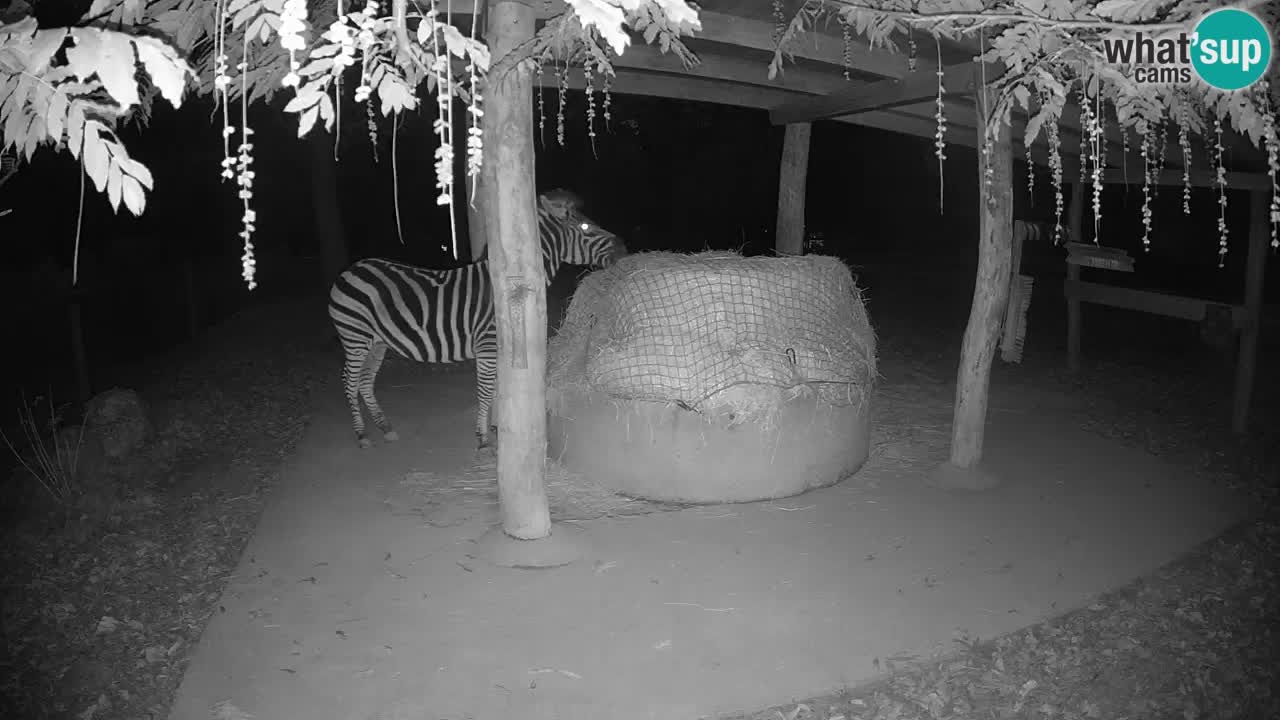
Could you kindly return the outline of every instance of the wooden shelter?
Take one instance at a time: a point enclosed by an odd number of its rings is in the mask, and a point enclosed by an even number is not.
[[[898,53],[872,49],[857,36],[846,41],[837,22],[821,23],[788,48],[790,57],[772,80],[768,71],[781,30],[770,3],[729,0],[700,0],[701,29],[684,42],[700,61],[692,67],[638,38],[614,62],[616,77],[610,82],[610,92],[700,101],[768,110],[774,124],[786,126],[778,199],[777,250],[782,253],[803,252],[805,187],[811,124],[820,119],[860,125],[934,140],[938,66],[944,69],[946,144],[979,147],[983,114],[976,112],[985,78],[999,70],[973,61],[979,53],[978,42],[939,41],[923,31],[916,38],[914,72],[905,47]],[[992,152],[996,178],[993,202],[1005,209],[983,215],[978,281],[961,363],[951,463],[967,469],[979,461],[986,408],[986,383],[1007,295],[1012,241],[1011,158],[1025,156],[1022,140],[1027,118],[1014,113],[1011,129]],[[1234,424],[1243,430],[1253,378],[1261,311],[1266,222],[1251,223],[1245,301],[1235,316],[1242,335]],[[1243,137],[1228,137],[1236,164],[1246,163],[1245,171],[1227,172],[1229,188],[1250,189],[1255,218],[1264,217],[1271,187],[1261,156]],[[1138,148],[1125,148],[1118,128],[1111,124],[1106,131],[1106,183],[1126,182],[1123,166],[1143,167]],[[491,14],[498,5],[519,6],[539,23],[566,10],[562,1],[490,0]],[[1062,148],[1080,147],[1079,107],[1067,106],[1061,126]],[[1172,152],[1156,179],[1163,184],[1182,184],[1181,157]],[[1079,178],[1078,159],[1070,152],[1063,152],[1063,177]],[[1214,186],[1214,172],[1201,167],[1190,174],[1194,186]],[[580,68],[568,71],[567,87],[582,90],[587,84]],[[1077,313],[1082,290],[1068,281],[1070,313]],[[1035,144],[1031,157],[1039,165],[1049,164],[1044,142]],[[554,90],[562,82],[553,72],[544,72],[539,82]],[[798,7],[796,0],[787,0],[783,14],[788,22]],[[466,0],[454,0],[453,13],[469,12]],[[1090,296],[1087,300],[1106,303],[1108,299]]]

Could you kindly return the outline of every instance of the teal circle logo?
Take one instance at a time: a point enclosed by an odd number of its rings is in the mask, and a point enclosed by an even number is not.
[[[1248,87],[1259,80],[1269,67],[1272,51],[1272,39],[1266,26],[1258,17],[1247,11],[1234,8],[1223,8],[1206,14],[1199,22],[1192,37],[1192,64],[1199,76],[1209,85],[1221,90],[1232,91]]]

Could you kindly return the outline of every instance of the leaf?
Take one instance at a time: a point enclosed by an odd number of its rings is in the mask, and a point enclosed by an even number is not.
[[[103,191],[107,178],[108,168],[110,160],[106,145],[99,132],[103,126],[98,121],[88,121],[85,123],[84,142],[82,160],[85,172],[94,183],[95,188],[99,191]]]
[[[138,88],[135,78],[136,61],[134,47],[130,37],[121,33],[102,31],[100,41],[101,53],[97,59],[97,73],[105,89],[121,106],[126,111],[139,103]]]
[[[298,138],[303,138],[314,126],[319,114],[319,106],[318,103],[302,113],[299,120]]]
[[[85,117],[83,101],[71,101],[67,117],[67,146],[73,157],[79,158],[81,154],[84,133],[87,122]]]
[[[30,42],[30,48],[23,62],[25,72],[35,75],[44,73],[52,59],[70,34],[67,29],[57,29],[41,30],[35,33]]]
[[[322,92],[313,90],[311,85],[302,87],[295,96],[288,102],[284,108],[284,112],[291,112],[295,113],[304,111],[320,101],[320,98],[325,96]]]
[[[146,197],[143,189],[139,182],[133,178],[125,177],[122,187],[122,195],[125,205],[134,216],[141,216],[145,210],[146,201]]]
[[[139,59],[153,83],[159,90],[163,98],[176,108],[181,106],[188,75],[194,76],[194,72],[188,63],[182,59],[174,48],[156,38],[142,36],[133,38]]]
[[[320,117],[325,121],[325,126],[327,132],[332,130],[335,118],[335,110],[332,101],[326,93],[318,104],[319,112]]]
[[[121,198],[121,190],[122,174],[121,169],[118,163],[112,162],[108,166],[107,183],[106,185],[109,202],[113,209],[118,209]]]

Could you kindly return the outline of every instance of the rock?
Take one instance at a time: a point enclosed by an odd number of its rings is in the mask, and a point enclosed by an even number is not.
[[[99,442],[106,456],[115,459],[124,458],[142,447],[153,435],[153,430],[146,406],[136,391],[117,388],[100,393],[86,404],[85,415],[86,434],[91,435]]]

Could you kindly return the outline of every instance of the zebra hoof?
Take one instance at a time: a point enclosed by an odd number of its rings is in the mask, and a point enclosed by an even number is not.
[[[400,439],[397,431],[391,430],[384,433],[384,439],[389,442],[395,442]]]
[[[366,437],[359,437],[358,440],[359,447],[362,449],[367,449],[372,447],[372,441]]]

